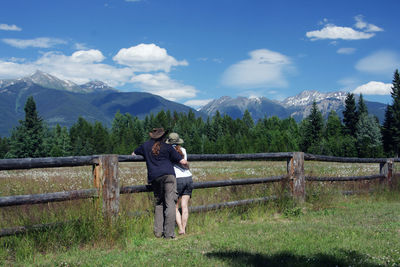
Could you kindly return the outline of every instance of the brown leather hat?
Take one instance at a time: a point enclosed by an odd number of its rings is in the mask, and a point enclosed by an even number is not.
[[[164,128],[153,128],[151,132],[149,134],[152,139],[158,139],[162,137],[162,136],[166,134],[166,130],[165,132]]]

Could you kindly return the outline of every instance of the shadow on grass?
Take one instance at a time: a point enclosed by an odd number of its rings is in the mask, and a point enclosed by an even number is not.
[[[256,253],[252,253],[240,251],[223,251],[208,253],[205,255],[210,258],[217,258],[222,260],[232,266],[286,266],[290,267],[311,266],[331,266],[335,267],[339,266],[355,266],[376,267],[381,265],[370,263],[367,257],[354,251],[338,250],[338,256],[323,254],[318,254],[307,257],[293,254],[289,252],[282,252],[277,254],[271,255]]]

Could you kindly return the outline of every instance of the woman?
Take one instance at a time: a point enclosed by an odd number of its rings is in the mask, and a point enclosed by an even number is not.
[[[165,144],[166,131],[162,128],[154,128],[149,134],[151,138],[133,151],[132,155],[139,155],[143,156],[146,162],[148,177],[148,183],[152,185],[155,198],[155,208],[154,233],[156,237],[175,238],[175,207],[177,199],[175,171],[174,170],[173,164],[178,164],[187,165],[187,161],[169,144]]]
[[[186,233],[186,227],[188,219],[189,214],[188,207],[189,200],[191,197],[193,186],[192,174],[188,168],[179,164],[174,165],[175,174],[177,182],[178,200],[176,204],[176,222],[179,228],[178,232],[181,236]],[[166,142],[167,144],[171,144],[180,155],[182,155],[185,160],[187,160],[187,154],[185,148],[181,147],[184,142],[177,133],[171,133],[168,138]],[[181,206],[182,214],[179,211],[179,205]]]

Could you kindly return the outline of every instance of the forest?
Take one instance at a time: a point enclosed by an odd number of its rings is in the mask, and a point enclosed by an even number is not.
[[[400,148],[400,77],[397,69],[393,77],[391,96],[393,102],[386,107],[384,124],[379,123],[377,118],[369,114],[361,94],[357,102],[353,93],[348,93],[345,102],[345,108],[341,119],[335,111],[331,111],[325,120],[315,101],[309,115],[300,122],[296,122],[292,117],[281,119],[277,117],[268,117],[267,113],[263,119],[254,121],[249,111],[245,111],[241,119],[234,119],[218,112],[205,120],[195,116],[194,112],[181,113],[166,111],[148,115],[142,120],[129,114],[116,113],[110,129],[98,121],[91,123],[80,116],[74,125],[68,129],[60,124],[52,128],[48,127],[37,111],[36,104],[32,96],[27,99],[24,109],[25,113],[25,119],[19,121],[19,125],[13,129],[10,137],[0,137],[0,158],[54,157],[105,154],[130,154],[139,145],[148,139],[148,132],[155,127],[163,127],[170,132],[177,132],[184,140],[184,146],[190,154],[217,154],[240,153],[281,152],[303,151],[308,153],[346,157],[398,157]]]

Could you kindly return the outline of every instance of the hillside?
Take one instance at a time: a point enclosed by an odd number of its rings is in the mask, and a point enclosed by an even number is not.
[[[121,92],[98,81],[80,85],[60,80],[55,77],[45,73],[37,72],[34,75],[20,79],[14,80],[4,80],[0,81],[0,119],[2,122],[0,126],[0,136],[9,136],[12,128],[18,125],[18,121],[24,118],[24,106],[27,98],[32,95],[36,103],[39,114],[46,122],[51,127],[57,124],[69,127],[75,123],[80,116],[91,122],[99,121],[110,127],[115,114],[119,111],[122,113],[129,113],[142,119],[151,113],[155,114],[162,110],[168,110],[180,112],[187,112],[191,110],[198,116],[203,115],[187,106],[167,100],[159,96],[141,92]]]

